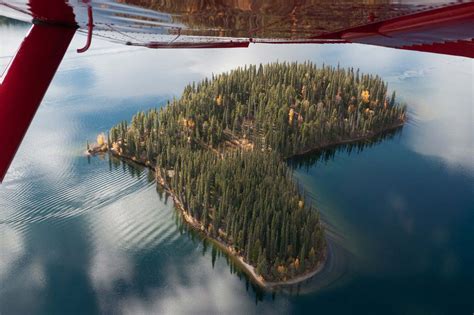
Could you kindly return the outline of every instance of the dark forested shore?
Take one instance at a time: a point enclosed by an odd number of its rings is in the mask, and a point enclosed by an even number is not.
[[[361,73],[357,70],[326,66],[318,67],[310,62],[302,63],[279,63],[241,68],[187,86],[180,98],[170,101],[166,107],[137,113],[129,123],[124,121],[111,128],[107,135],[98,136],[98,145],[87,149],[91,153],[108,150],[115,155],[132,160],[150,167],[156,171],[157,182],[168,190],[189,225],[217,242],[230,254],[238,258],[251,276],[262,286],[302,281],[320,269],[326,256],[326,243],[319,213],[293,180],[292,172],[285,162],[285,158],[304,154],[323,147],[371,138],[385,131],[401,126],[405,121],[405,107],[398,104],[394,93],[387,95],[387,85],[380,77]]]

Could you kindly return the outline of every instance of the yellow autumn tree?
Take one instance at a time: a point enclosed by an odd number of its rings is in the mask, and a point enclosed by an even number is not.
[[[289,124],[292,124],[293,123],[294,113],[295,115],[294,110],[293,108],[292,108],[291,107],[288,116],[289,114]]]
[[[370,94],[368,90],[364,90],[363,92],[362,90],[361,96],[362,100],[364,103],[368,103],[369,101]]]
[[[192,119],[188,119],[187,122],[187,127],[193,129],[195,127],[195,123]]]
[[[223,99],[222,95],[220,95],[216,98],[216,102],[218,106],[221,106],[223,101]]]
[[[104,133],[102,133],[98,135],[97,138],[97,143],[99,146],[103,146],[106,142],[106,137]]]
[[[287,273],[286,272],[286,268],[282,265],[279,265],[277,268],[278,273],[283,274]]]
[[[299,208],[304,208],[304,201],[303,200],[299,200],[298,204]]]
[[[195,127],[195,123],[192,119],[188,119],[184,118],[181,121],[181,122],[184,127],[191,128],[191,129]]]

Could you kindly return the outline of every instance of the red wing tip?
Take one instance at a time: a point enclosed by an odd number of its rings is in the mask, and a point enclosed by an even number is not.
[[[7,169],[0,169],[0,184],[2,183],[4,179],[7,172]]]

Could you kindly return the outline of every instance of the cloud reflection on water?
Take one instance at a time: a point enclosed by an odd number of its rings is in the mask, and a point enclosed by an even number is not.
[[[418,153],[436,157],[441,159],[451,168],[460,168],[474,174],[474,78],[474,61],[466,58],[456,58],[452,60],[440,60],[434,69],[423,75],[415,84],[420,86],[420,94],[416,100],[413,109],[419,124],[424,124],[423,128],[417,128],[416,132],[411,133],[410,145],[412,149]],[[422,82],[429,81],[429,85]]]
[[[255,305],[251,298],[242,298],[243,290],[242,285],[239,281],[235,281],[235,275],[229,274],[227,266],[223,264],[213,269],[209,268],[184,268],[169,263],[165,269],[167,287],[163,290],[150,289],[146,292],[147,298],[139,296],[130,296],[120,302],[120,312],[126,314],[226,314],[255,314],[257,309],[262,314],[273,314],[275,309],[281,314],[289,314],[291,309],[289,303],[286,299],[276,299],[273,304],[261,303]],[[193,263],[197,266],[209,266],[209,256],[193,258]]]
[[[13,266],[21,257],[24,253],[24,241],[21,233],[12,228],[8,226],[3,226],[0,230],[0,282],[5,283],[5,278],[9,275],[10,271]],[[4,289],[0,285],[0,291]]]
[[[209,256],[202,253],[202,245],[179,233],[171,205],[165,206],[159,199],[154,187],[150,187],[137,193],[121,199],[94,213],[89,217],[93,247],[92,259],[89,268],[89,278],[96,293],[99,305],[103,313],[112,311],[122,314],[216,314],[240,312],[248,314],[253,313],[255,306],[253,299],[242,299],[241,296],[249,294],[240,281],[236,281],[235,275],[229,272],[229,268],[223,256],[218,257],[214,267]],[[138,260],[134,252],[148,252],[149,264],[154,265],[151,269]],[[146,277],[155,284],[142,288],[136,288],[137,278]],[[279,309],[286,313],[288,308],[288,300],[281,299],[276,302]],[[266,304],[258,307],[269,312],[275,305]],[[153,252],[160,257],[155,266]],[[164,285],[157,287],[156,282]]]

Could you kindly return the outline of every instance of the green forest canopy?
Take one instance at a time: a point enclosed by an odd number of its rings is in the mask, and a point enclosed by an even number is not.
[[[108,142],[113,152],[154,166],[163,179],[190,215],[199,222],[203,231],[225,243],[252,265],[263,278],[270,281],[285,280],[314,269],[325,256],[325,238],[319,215],[293,180],[291,172],[284,162],[284,158],[348,140],[362,139],[403,124],[405,117],[405,107],[397,105],[394,92],[387,96],[387,84],[378,76],[362,74],[358,70],[327,66],[318,67],[311,62],[299,63],[277,63],[239,68],[187,86],[180,98],[169,102],[167,107],[134,114],[130,124],[124,121],[110,129]]]

